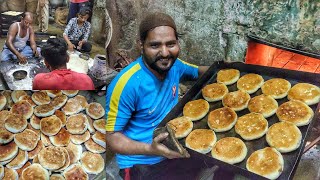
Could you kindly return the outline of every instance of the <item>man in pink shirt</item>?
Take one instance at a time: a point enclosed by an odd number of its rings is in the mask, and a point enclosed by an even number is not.
[[[36,75],[33,81],[33,88],[31,89],[38,90],[95,90],[94,85],[91,79],[88,75],[82,73],[78,73],[66,68],[68,67],[66,65],[69,60],[69,56],[67,53],[67,46],[66,42],[62,39],[58,38],[50,38],[44,46],[42,47],[41,54],[44,58],[44,61],[47,68],[52,72],[48,73],[41,73]]]
[[[69,8],[69,12],[67,20],[67,24],[68,23],[70,19],[76,17],[77,14],[82,7],[89,7],[89,0],[70,0]]]

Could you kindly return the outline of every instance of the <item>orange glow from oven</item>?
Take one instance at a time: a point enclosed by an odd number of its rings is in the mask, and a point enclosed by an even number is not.
[[[315,73],[320,73],[320,59],[313,58],[295,53],[266,45],[250,41],[249,40],[247,51],[246,58],[245,62],[248,64],[252,64],[266,66],[270,66],[272,67],[288,69]]]

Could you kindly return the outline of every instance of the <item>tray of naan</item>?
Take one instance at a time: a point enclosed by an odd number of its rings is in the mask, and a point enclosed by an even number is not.
[[[105,159],[106,155],[105,132],[104,128],[105,124],[105,102],[97,103],[93,95],[95,91],[61,90],[29,91],[18,90],[12,91],[7,90],[0,92],[0,179],[14,179],[30,180],[35,179],[39,180],[54,179],[84,179],[103,179],[105,176]]]
[[[214,63],[186,94],[160,124],[159,128],[168,125],[175,131],[180,143],[189,151],[191,156],[195,156],[206,160],[208,164],[218,165],[224,169],[250,178],[289,179],[293,177],[303,151],[308,133],[312,127],[312,123],[318,120],[320,93],[320,74],[316,74],[290,70],[246,64],[237,62],[233,63],[220,62]]]

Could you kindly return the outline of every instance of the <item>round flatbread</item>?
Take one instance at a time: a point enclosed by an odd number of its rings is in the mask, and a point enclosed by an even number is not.
[[[226,85],[230,85],[236,82],[240,77],[240,71],[236,69],[221,69],[223,70],[219,70],[219,72],[217,74],[217,81],[218,83],[222,83]]]
[[[217,138],[214,132],[214,131],[207,129],[194,129],[187,137],[185,143],[186,143],[186,147],[193,150],[203,154],[205,154],[211,151],[213,146],[217,140]]]
[[[290,152],[295,150],[300,146],[302,138],[302,136],[301,132],[297,126],[291,123],[287,122],[281,122],[274,124],[269,128],[267,133],[266,135],[266,139],[269,145],[272,147],[276,148],[279,152],[284,153]]]
[[[192,131],[193,127],[193,122],[188,118],[184,116],[170,120],[167,124],[174,130],[175,137],[178,139],[184,138],[185,137]]]
[[[14,134],[9,131],[4,127],[0,125],[0,145],[2,144],[6,144],[12,141],[14,137]]]
[[[82,110],[86,109],[86,108],[88,105],[87,99],[83,96],[82,95],[78,95],[73,98],[78,101],[80,104],[82,108]]]
[[[260,138],[261,137],[267,132],[268,128],[268,121],[264,118],[262,114],[258,113],[249,113],[238,118],[238,119],[235,125],[235,132],[240,135],[243,139],[247,140],[251,140]]]
[[[49,172],[39,164],[38,163],[34,163],[22,171],[21,180],[48,180],[49,178]]]
[[[309,106],[302,102],[297,100],[291,100],[280,105],[276,112],[277,116],[278,117],[280,121],[287,121],[293,123],[298,126],[301,126],[308,125],[311,121],[314,115],[314,113],[313,111]]]
[[[5,96],[1,94],[0,95],[0,110],[4,109],[5,105],[7,104],[7,100]]]
[[[237,88],[246,92],[249,94],[251,94],[255,92],[263,85],[264,81],[263,77],[260,75],[252,73],[250,73],[241,77],[237,82]]]
[[[20,97],[28,94],[23,90],[15,90],[11,93],[11,97],[14,103],[18,102]]]
[[[276,179],[279,177],[283,170],[284,166],[284,161],[282,155],[275,148],[267,147],[266,148],[258,150],[252,153],[248,159],[247,158],[246,166],[247,170],[265,177],[269,179]]]
[[[14,103],[11,97],[11,93],[13,93],[9,90],[5,90],[0,93],[5,96],[7,100],[7,103],[5,107],[3,108],[11,108]]]
[[[87,150],[88,150],[94,153],[103,153],[107,150],[105,148],[101,146],[96,143],[90,138],[89,140],[84,143]]]
[[[32,99],[29,95],[23,95],[25,96],[21,96],[19,99],[19,101],[25,100],[26,101],[34,108],[36,105]]]
[[[40,129],[36,129],[32,127],[30,123],[28,123],[27,128],[25,128],[31,130],[37,134],[39,135],[37,136],[40,136],[40,132],[41,134]]]
[[[42,133],[40,135],[41,142],[42,141],[44,146],[47,147],[48,146],[52,146],[52,144],[49,138],[49,137]]]
[[[62,93],[68,96],[69,97],[73,97],[77,95],[79,91],[80,90],[62,90]]]
[[[65,164],[66,158],[64,153],[62,147],[49,146],[41,150],[39,154],[38,153],[38,158],[41,165],[45,168],[49,170],[56,170],[60,168]]]
[[[63,153],[65,157],[65,164],[60,168],[55,171],[62,171],[66,169],[68,166],[69,168],[70,162],[70,158],[67,150],[65,150],[67,149],[63,147],[61,148]]]
[[[212,83],[214,84],[209,84],[204,87],[201,92],[202,92],[202,96],[205,97],[203,98],[209,102],[213,102],[221,100],[229,91],[226,85],[222,83]]]
[[[70,164],[73,164],[80,160],[82,152],[82,146],[80,145],[76,145],[72,143],[69,143],[67,147],[66,148],[66,149],[68,152],[70,160]]]
[[[54,114],[55,115],[60,119],[62,123],[62,127],[64,127],[66,124],[67,118],[64,112],[60,111],[61,110],[56,110]]]
[[[277,110],[278,106],[278,102],[275,99],[268,95],[262,94],[261,95],[253,97],[249,102],[248,107],[249,111],[252,112],[260,113],[266,118],[267,118],[275,114]]]
[[[42,91],[36,91],[38,92],[34,92],[31,97],[34,102],[38,105],[49,104],[50,102],[50,98],[46,92]]]
[[[39,130],[40,128],[40,120],[42,120],[38,117],[34,115],[32,115],[30,119],[30,123],[33,128]]]
[[[216,142],[211,152],[212,157],[230,164],[235,164],[243,161],[245,158],[247,154],[247,148],[245,144],[241,139],[233,137],[225,137]]]
[[[105,134],[101,133],[98,131],[92,136],[92,140],[99,145],[105,148],[106,148],[106,143]]]
[[[19,176],[18,178],[18,172],[17,174],[16,170],[10,168],[6,168],[6,166],[4,170],[4,175],[3,180],[18,180]]]
[[[62,91],[60,90],[46,90],[46,94],[47,93],[49,97],[54,98],[58,96],[62,95]]]
[[[16,170],[17,169],[21,168],[28,160],[28,155],[27,151],[22,151],[24,150],[19,149],[18,153],[14,159],[9,163],[5,166],[8,168],[11,168]]]
[[[280,99],[286,97],[291,87],[291,83],[288,81],[284,79],[280,78],[272,78],[274,79],[267,80],[263,85],[261,88],[262,89],[262,93],[268,95],[272,96],[275,99]]]
[[[90,133],[91,132],[87,131],[83,134],[77,135],[71,135],[71,142],[73,142],[75,144],[79,145],[85,142],[90,139]]]
[[[59,109],[65,105],[68,99],[69,98],[65,95],[59,95],[55,97],[54,97],[50,104],[54,107],[55,110]]]
[[[230,130],[235,124],[237,120],[237,115],[235,111],[228,107],[221,107],[223,108],[216,109],[210,112],[208,116],[208,121],[207,121],[209,128],[214,130],[216,132],[224,132]]]
[[[66,125],[67,130],[72,134],[83,134],[87,129],[87,120],[85,115],[81,113],[79,114],[73,115],[68,117]]]
[[[45,148],[44,143],[43,145],[42,140],[39,140],[36,147],[31,151],[28,151],[28,159],[34,159],[43,148]]]
[[[86,115],[88,122],[87,120],[88,129],[91,134],[94,134],[96,131],[93,125],[93,120],[89,117],[91,116]]]
[[[50,104],[43,104],[45,105],[40,105],[35,107],[34,112],[35,115],[39,117],[47,117],[53,115],[55,111],[55,108]]]
[[[69,99],[65,105],[62,109],[63,112],[67,115],[71,115],[79,113],[82,109],[81,105],[79,104],[81,103],[74,99]]]
[[[70,166],[63,172],[63,174],[66,179],[66,180],[79,179],[83,180],[87,180],[89,179],[88,175],[80,164],[74,164]]]
[[[210,107],[208,102],[203,99],[197,99],[199,100],[188,101],[190,102],[186,103],[183,109],[183,115],[188,118],[192,121],[196,121],[202,119],[208,112]]]
[[[61,120],[57,117],[58,116],[53,115],[52,116],[41,119],[40,124],[40,129],[42,133],[48,136],[52,136],[57,134],[60,130],[62,126]]]
[[[71,137],[70,133],[64,128],[61,128],[59,132],[55,135],[53,136],[49,136],[50,142],[55,146],[66,146],[70,143]]]
[[[288,93],[288,99],[291,100],[299,100],[307,104],[307,105],[311,105],[319,103],[320,99],[320,88],[314,85],[307,83],[298,83],[291,88]]]
[[[18,147],[14,141],[11,141],[13,142],[3,145],[0,146],[0,161],[5,161],[13,158],[17,155],[18,151]]]
[[[66,179],[62,176],[64,175],[58,174],[51,174],[50,179],[51,180],[64,180]]]
[[[16,114],[23,116],[23,118],[28,119],[33,115],[33,108],[27,101],[23,100],[22,100],[20,101],[19,101],[13,105],[10,111],[11,113]]]
[[[40,138],[38,135],[38,134],[31,130],[27,129],[26,129],[22,132],[17,134],[16,133],[14,137],[14,141],[18,146],[19,148],[26,151],[30,151],[34,149],[37,145],[38,142]]]
[[[27,162],[20,168],[16,170],[19,176],[20,178],[22,174],[22,171],[31,165],[31,164],[29,161]]]
[[[223,97],[222,102],[223,106],[228,107],[236,111],[240,111],[248,107],[248,103],[250,100],[250,95],[244,91],[240,90],[237,91],[233,92],[230,92]]]
[[[84,152],[81,157],[81,163],[84,170],[89,174],[98,174],[103,171],[105,165],[103,157],[99,154],[95,154],[90,152]]]
[[[98,103],[94,102],[90,103],[86,108],[86,114],[90,116],[91,118],[96,119],[102,118],[105,114],[105,111],[102,105]]]
[[[18,133],[23,131],[27,126],[27,120],[20,115],[16,114],[12,114],[12,112],[7,118],[4,125],[7,130],[13,133]]]
[[[106,124],[106,119],[98,119],[100,120],[95,120],[93,123],[94,128],[98,131],[104,134],[106,134],[105,126]]]

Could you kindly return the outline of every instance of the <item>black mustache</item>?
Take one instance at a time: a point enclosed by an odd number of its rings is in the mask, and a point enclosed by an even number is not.
[[[170,55],[166,57],[161,56],[157,57],[156,56],[155,62],[160,60],[163,59],[171,59],[175,58],[171,55]]]

